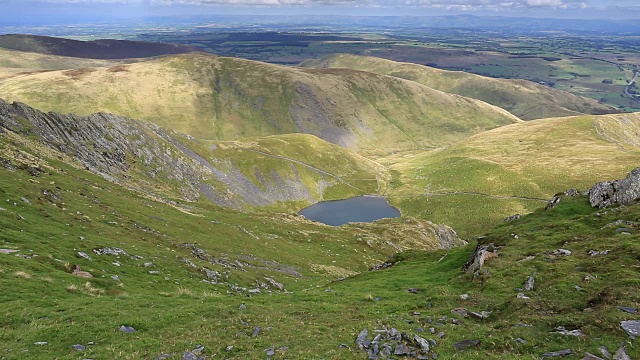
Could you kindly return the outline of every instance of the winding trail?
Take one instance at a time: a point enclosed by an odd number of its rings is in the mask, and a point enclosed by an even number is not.
[[[514,199],[530,201],[536,201],[548,203],[549,199],[536,198],[516,196],[502,196],[492,195],[481,193],[476,192],[472,192],[454,191],[456,192],[433,193],[425,194],[420,195],[423,196],[440,196],[459,195],[463,195],[478,196],[497,199]]]
[[[632,95],[629,91],[631,87],[635,82],[639,74],[639,72],[634,72],[634,76],[633,78],[625,88],[624,92],[628,97],[637,102],[640,102],[640,99],[636,98],[633,94]]]

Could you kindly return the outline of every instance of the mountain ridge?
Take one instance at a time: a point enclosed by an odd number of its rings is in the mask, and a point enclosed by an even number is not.
[[[336,54],[320,59],[307,61],[302,63],[302,67],[327,68],[345,68],[356,69],[403,78],[421,83],[429,87],[443,91],[481,100],[509,111],[523,120],[528,120],[584,114],[600,115],[610,113],[618,113],[618,110],[594,100],[578,96],[525,80],[497,79],[464,72],[442,70],[417,64],[401,62],[372,57],[342,54]]]

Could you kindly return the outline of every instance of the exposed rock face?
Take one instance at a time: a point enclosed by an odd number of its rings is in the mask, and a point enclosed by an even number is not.
[[[468,262],[463,265],[463,270],[467,272],[474,273],[480,270],[484,264],[487,259],[497,256],[497,252],[493,243],[485,245],[481,244],[477,245]]]
[[[196,201],[202,196],[219,205],[235,208],[250,206],[265,206],[281,201],[314,201],[292,163],[290,168],[297,178],[285,178],[275,171],[267,174],[256,171],[254,175],[259,185],[253,181],[231,162],[208,160],[179,141],[176,134],[170,134],[158,126],[148,122],[102,113],[86,116],[64,115],[53,113],[44,113],[21,103],[10,104],[0,98],[0,130],[9,130],[24,136],[35,137],[47,146],[70,156],[88,170],[101,176],[108,180],[141,192],[161,197],[166,194],[157,192],[173,187],[177,193],[171,193],[187,201]]]
[[[614,204],[628,204],[640,199],[640,168],[636,168],[628,174],[626,178],[622,180],[608,181],[599,183],[593,186],[589,192],[589,196],[590,202],[593,207],[605,208]]]

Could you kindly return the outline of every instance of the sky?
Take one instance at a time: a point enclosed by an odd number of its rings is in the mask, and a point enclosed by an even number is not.
[[[156,16],[219,14],[274,15],[347,15],[360,16],[407,15],[430,16],[467,14],[530,17],[574,18],[585,19],[595,18],[618,19],[640,19],[640,0],[447,0],[0,0],[0,5],[3,11],[0,15],[0,28],[4,23],[36,22],[73,22],[80,23],[108,19],[131,19]]]

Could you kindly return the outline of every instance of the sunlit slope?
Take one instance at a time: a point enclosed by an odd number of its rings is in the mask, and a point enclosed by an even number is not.
[[[394,201],[405,213],[447,223],[466,233],[483,231],[487,226],[515,213],[526,213],[544,205],[553,194],[569,188],[586,188],[592,183],[609,178],[619,178],[640,164],[640,130],[640,115],[636,114],[585,116],[549,119],[512,125],[477,135],[445,149],[418,154],[396,163],[391,167],[395,176],[389,192]]]
[[[148,122],[104,114],[94,114],[84,117],[51,113],[46,114],[20,103],[10,104],[0,100],[0,129],[35,141],[29,146],[45,155],[54,150],[66,155],[65,162],[87,169],[111,181],[159,199],[179,199],[183,202],[205,202],[232,208],[250,210],[267,208],[278,211],[295,211],[321,200],[340,199],[357,195],[375,194],[384,187],[388,177],[385,168],[349,150],[307,134],[289,134],[232,142],[200,141],[185,135],[165,130]]]
[[[496,79],[463,72],[447,71],[416,64],[397,62],[380,58],[341,54],[327,57],[323,59],[309,61],[303,64],[305,67],[328,68],[346,68],[393,76],[418,82],[429,87],[443,91],[481,100],[505,109],[522,119],[527,120],[583,114],[605,114],[618,112],[614,108],[591,99],[585,98],[528,81],[521,80]]]
[[[418,149],[447,145],[477,133],[519,121],[516,117],[501,109],[480,101],[441,92],[411,81],[359,71],[299,69],[233,58],[225,58],[199,53],[160,58],[126,65],[38,73],[3,80],[0,95],[8,100],[25,102],[41,110],[86,115],[100,110],[125,116],[150,120],[164,127],[205,139],[234,140],[238,138],[290,133],[309,133],[338,145],[373,153],[388,153],[398,149]]]

